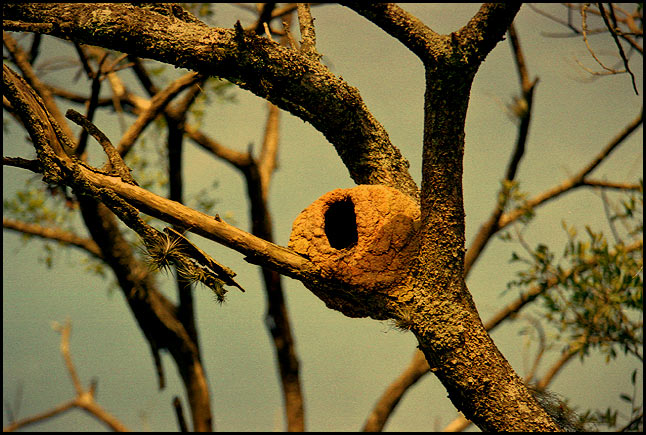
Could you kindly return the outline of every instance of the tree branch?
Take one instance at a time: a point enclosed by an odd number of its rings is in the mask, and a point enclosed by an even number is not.
[[[151,99],[150,106],[140,114],[138,118],[128,129],[121,139],[117,147],[120,155],[124,158],[136,140],[147,126],[162,112],[169,103],[178,93],[202,79],[199,74],[193,73],[189,73],[172,82],[171,84],[157,94]]]
[[[462,48],[469,64],[479,65],[504,35],[507,30],[513,21],[521,5],[516,3],[491,3],[482,5],[474,17],[470,20],[468,24],[456,32],[458,43]]]
[[[51,93],[47,87],[42,82],[35,73],[31,65],[27,59],[27,55],[23,51],[9,34],[3,31],[3,41],[5,46],[11,54],[16,66],[18,66],[27,82],[36,90],[42,99],[45,106],[49,112],[59,124],[64,133],[69,137],[73,137],[72,132],[55,102]]]
[[[519,110],[515,113],[520,121],[515,146],[509,162],[506,173],[493,210],[490,217],[483,223],[468,249],[465,256],[464,276],[467,276],[493,235],[499,231],[499,221],[509,200],[511,184],[515,177],[521,160],[524,154],[531,120],[533,103],[533,95],[538,79],[530,81],[528,71],[520,43],[513,24],[509,28],[509,33],[512,50],[517,68],[521,89],[521,95],[517,103]]]
[[[69,348],[69,339],[71,332],[71,323],[68,321],[61,325],[55,324],[54,329],[61,333],[60,351],[76,391],[76,397],[70,401],[64,403],[48,411],[14,422],[2,429],[7,432],[13,431],[61,414],[74,408],[79,408],[85,410],[92,416],[100,421],[113,431],[122,432],[130,431],[129,429],[95,402],[94,398],[95,392],[95,386],[94,382],[86,391],[82,386],[71,358],[71,354]]]
[[[405,46],[418,56],[423,61],[430,60],[433,55],[433,48],[442,41],[442,36],[433,31],[417,18],[403,9],[398,5],[390,3],[342,2],[341,4],[353,10],[371,21],[389,34],[397,39]]]
[[[161,387],[163,387],[163,375],[159,350],[166,348],[174,358],[187,391],[195,430],[212,430],[209,393],[197,346],[176,316],[176,307],[157,291],[149,270],[136,259],[129,244],[124,238],[112,213],[94,198],[109,202],[112,207],[124,205],[122,201],[111,190],[93,186],[84,174],[106,175],[70,157],[62,150],[62,144],[71,144],[49,113],[35,91],[7,66],[3,64],[3,81],[6,91],[6,96],[27,128],[36,149],[46,181],[61,184],[69,183],[79,195],[79,203],[84,221],[93,238],[99,246],[106,262],[113,270],[126,299],[142,331],[148,340],[159,377]],[[124,184],[120,177],[111,177]],[[122,217],[133,210],[125,210]]]
[[[374,407],[364,426],[364,431],[381,431],[392,413],[404,394],[420,379],[429,372],[430,367],[422,352],[416,351],[410,363],[398,377],[387,387]],[[505,321],[511,318],[522,310],[526,306],[542,294],[561,282],[554,276],[543,285],[536,285],[519,295],[517,299],[507,305],[488,320],[484,325],[487,331],[491,332]],[[564,354],[561,359],[562,363],[556,363],[536,385],[541,388],[545,388],[557,372],[571,356]],[[444,431],[464,430],[471,422],[463,416],[460,416],[446,427]],[[635,242],[625,248],[626,252],[632,252],[643,248],[643,242]],[[589,261],[586,266],[593,268],[597,266],[597,261]],[[574,274],[573,270],[563,272],[565,277]]]
[[[122,51],[225,78],[309,122],[333,144],[357,184],[382,184],[396,188],[416,199],[418,190],[408,171],[408,163],[391,143],[385,130],[368,111],[357,90],[335,76],[322,64],[265,38],[228,29],[213,29],[203,24],[176,20],[170,26],[167,17],[146,9],[124,4],[82,4],[50,5],[23,4],[3,6],[4,28],[8,30],[24,30],[26,24],[34,30],[63,38]]]
[[[608,19],[603,3],[598,3],[599,12],[614,41],[616,45],[621,58],[624,64],[625,70],[630,75],[632,82],[633,88],[636,94],[639,95],[636,84],[635,79],[634,73],[630,69],[628,59],[620,42],[617,35],[617,31],[615,29],[611,24]],[[611,16],[615,19],[615,26],[616,24],[616,19],[614,16],[614,10],[612,4],[610,7],[610,12]]]
[[[8,218],[3,218],[3,228],[13,230],[20,233],[27,234],[75,246],[85,251],[98,259],[104,259],[98,246],[93,240],[80,237],[73,233],[58,229],[43,227],[40,225],[23,222]]]
[[[297,10],[299,20],[301,37],[300,50],[303,55],[307,56],[316,61],[320,60],[321,55],[316,52],[316,37],[314,25],[314,20],[311,15],[310,8],[308,3],[298,3]]]
[[[586,177],[622,143],[628,137],[643,123],[643,110],[630,123],[607,144],[605,148],[600,151],[597,156],[593,159],[575,175],[563,181],[559,185],[555,186],[527,201],[524,207],[503,214],[500,218],[498,226],[502,229],[519,218],[526,213],[527,208],[534,208],[563,194],[573,189],[586,185]]]

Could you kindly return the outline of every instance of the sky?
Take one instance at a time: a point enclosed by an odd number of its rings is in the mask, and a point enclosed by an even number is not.
[[[42,412],[73,397],[74,391],[59,353],[59,335],[51,328],[52,322],[72,321],[71,353],[84,386],[98,378],[98,403],[133,430],[177,430],[170,402],[176,393],[185,398],[171,357],[162,355],[169,386],[158,392],[150,350],[109,273],[105,278],[86,272],[86,255],[74,250],[55,250],[53,268],[45,266],[42,242],[24,243],[19,235],[5,230],[3,234],[3,402],[14,407],[19,396],[19,418]],[[544,35],[566,30],[524,5],[515,22],[531,76],[539,78],[527,151],[519,171],[520,187],[532,197],[578,171],[616,135],[641,110],[643,69],[641,60],[632,63],[640,95],[635,95],[628,75],[592,78],[576,62],[597,69],[581,38],[553,38]],[[350,319],[328,308],[296,280],[282,279],[301,365],[307,431],[359,431],[379,396],[409,362],[417,345],[412,334],[394,330],[389,324],[369,319]],[[204,287],[195,288],[198,324],[204,361],[209,378],[215,427],[220,431],[285,430],[281,393],[270,337],[264,324],[265,300],[258,270],[244,261],[241,255],[194,235],[193,242],[235,271],[246,293],[231,291],[225,304],[219,306]],[[360,91],[366,105],[410,163],[410,172],[418,184],[421,180],[421,151],[424,81],[422,65],[414,55],[393,38],[351,10],[334,5],[312,7],[317,37],[317,49],[330,69]],[[467,245],[490,212],[516,136],[516,127],[505,112],[505,106],[520,90],[508,40],[502,42],[488,56],[475,78],[466,125],[464,188]],[[270,203],[277,243],[286,246],[295,217],[321,195],[336,188],[353,187],[353,183],[331,145],[309,124],[282,112],[279,166],[271,182]],[[641,366],[634,358],[619,357],[608,366],[603,356],[593,356],[582,362],[572,361],[549,387],[576,407],[603,409],[612,405],[627,413],[629,405],[619,400],[619,393],[631,394],[630,373]],[[217,200],[214,210],[242,229],[250,228],[244,182],[240,174],[189,143],[185,148],[186,196],[193,201],[207,189]],[[581,189],[543,207],[523,235],[531,247],[543,242],[559,253],[566,239],[561,223],[607,230],[600,194]],[[224,145],[241,150],[261,142],[266,112],[266,102],[246,91],[236,90],[234,103],[214,100],[204,115],[202,128]],[[440,430],[457,415],[441,383],[428,374],[405,395],[385,429],[389,431]],[[515,296],[503,291],[518,269],[508,261],[515,246],[496,240],[485,251],[467,281],[482,319],[486,321]],[[598,179],[635,182],[643,177],[642,127],[593,174]],[[479,7],[474,4],[406,4],[402,6],[438,33],[448,33],[464,25]],[[526,324],[520,319],[492,333],[495,342],[520,376],[528,371],[536,344],[518,332]],[[80,411],[73,412],[29,428],[37,431],[104,430],[102,425]],[[22,131],[12,128],[3,132],[3,155],[33,158]],[[232,27],[238,17],[247,25],[254,17],[234,6],[217,5],[213,22],[220,27]],[[34,177],[20,169],[3,168],[3,198],[10,196]],[[116,116],[100,115],[95,123],[114,140],[122,134]],[[608,37],[591,40],[601,55],[608,59],[615,52]],[[70,68],[63,73],[48,73],[44,80],[53,82],[70,80]],[[45,48],[63,61],[68,55],[54,41]],[[159,278],[166,296],[174,299],[172,281]],[[539,7],[565,18],[565,9],[555,4]],[[552,352],[542,370],[559,357]]]

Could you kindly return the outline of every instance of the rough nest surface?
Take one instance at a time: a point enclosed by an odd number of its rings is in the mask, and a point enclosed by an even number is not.
[[[338,283],[342,292],[356,294],[387,290],[400,281],[409,264],[411,252],[416,248],[409,242],[419,225],[420,211],[418,205],[409,197],[390,187],[374,185],[362,185],[349,189],[337,189],[325,194],[300,213],[294,222],[289,247],[298,253],[307,257],[320,268],[321,276],[325,281]],[[318,295],[330,306],[329,298]]]

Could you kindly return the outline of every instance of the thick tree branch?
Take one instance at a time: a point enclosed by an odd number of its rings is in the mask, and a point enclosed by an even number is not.
[[[357,90],[335,76],[322,64],[265,38],[235,30],[210,28],[203,24],[178,20],[169,23],[168,17],[146,9],[124,4],[84,4],[48,5],[23,4],[3,6],[4,29],[22,30],[26,28],[79,42],[127,52],[134,55],[151,58],[177,66],[225,78],[309,122],[333,144],[357,184],[382,184],[394,187],[413,197],[417,197],[417,187],[408,172],[408,163],[392,144],[385,130],[368,111]]]
[[[135,185],[123,182],[122,178],[107,175],[71,160],[61,151],[53,153],[47,149],[53,145],[60,143],[58,138],[62,133],[56,131],[56,124],[43,109],[43,116],[33,116],[32,110],[41,108],[40,104],[34,104],[35,96],[25,87],[22,95],[18,93],[12,94],[12,103],[22,105],[23,116],[30,116],[34,140],[37,149],[43,148],[42,154],[48,156],[47,164],[40,163],[46,167],[45,174],[50,171],[59,182],[63,182],[62,177],[66,178],[65,182],[82,191],[87,191],[88,185],[100,189],[107,188],[140,210],[165,221],[182,227],[247,255],[247,260],[253,263],[266,265],[273,268],[279,272],[297,279],[305,279],[312,271],[312,264],[303,257],[286,248],[281,247],[254,236],[227,224],[222,220],[191,209],[179,203],[156,195]],[[11,89],[22,86],[28,86],[5,65],[3,77],[7,87]],[[61,171],[72,174],[72,178],[63,175]]]
[[[421,351],[416,351],[409,365],[402,372],[385,390],[374,407],[364,426],[364,431],[381,431],[395,408],[409,388],[430,371],[428,363]],[[554,277],[541,285],[535,285],[523,292],[513,301],[504,307],[488,320],[484,325],[488,332],[492,331],[504,322],[520,312],[525,307],[541,295],[558,285],[562,280]],[[563,367],[564,363],[572,357],[571,352],[565,352],[561,358],[536,385],[540,388],[546,388],[558,371]],[[462,415],[445,427],[444,431],[453,431],[465,429],[471,422],[463,416]],[[625,247],[625,252],[633,252],[643,248],[643,242],[637,241]],[[595,259],[586,263],[587,268],[592,269],[599,265]],[[581,270],[571,269],[563,272],[565,278]]]
[[[521,5],[518,3],[491,3],[482,5],[474,17],[470,20],[468,24],[459,30],[456,34],[460,48],[460,52],[464,54],[467,63],[473,65],[479,65],[489,53],[503,37],[519,10]]]
[[[424,64],[444,63],[452,57],[457,57],[459,51],[461,60],[469,64],[479,64],[500,39],[515,16],[520,6],[516,4],[484,4],[466,26],[448,36],[437,34],[417,18],[396,5],[383,3],[375,4],[354,2],[356,3],[342,3],[368,19],[401,42],[418,56]]]
[[[548,416],[492,342],[483,325],[464,281],[464,212],[462,186],[464,139],[464,126],[472,81],[481,61],[502,37],[518,8],[485,4],[467,25],[447,38],[444,45],[438,47],[432,61],[425,60],[426,80],[423,153],[422,160],[421,219],[419,233],[419,251],[411,267],[413,282],[411,290],[399,298],[410,303],[407,319],[432,370],[445,387],[454,405],[484,430],[499,430],[513,428],[517,430],[558,430],[558,426]],[[505,381],[494,384],[488,381],[492,376]],[[501,413],[506,416],[504,426],[499,419]]]
[[[137,186],[125,183],[120,178],[104,175],[80,166],[80,174],[85,181],[98,188],[107,188],[143,212],[172,224],[187,228],[192,232],[231,248],[247,256],[247,260],[255,264],[261,264],[269,266],[286,275],[299,279],[305,279],[313,269],[308,260],[290,250],[254,236],[228,224],[217,217],[210,216],[185,206],[181,204],[156,195]]]

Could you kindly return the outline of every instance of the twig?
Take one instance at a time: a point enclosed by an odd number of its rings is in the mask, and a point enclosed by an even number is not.
[[[614,11],[611,4],[610,13],[615,23],[614,28],[609,21],[606,13],[602,3],[598,3],[598,7],[605,24],[613,38],[614,41],[619,51],[620,56],[622,59],[625,67],[625,71],[628,72],[632,80],[632,84],[636,94],[639,95],[636,84],[634,75],[629,66],[628,60],[625,54],[622,46],[617,36],[616,31],[616,18],[614,15]]]
[[[316,37],[314,25],[314,20],[311,15],[309,3],[298,3],[297,10],[300,28],[301,38],[301,47],[300,49],[302,54],[316,60],[320,59],[321,55],[316,52]]]
[[[586,46],[588,50],[591,55],[595,60],[603,69],[612,73],[616,73],[619,72],[611,68],[606,67],[600,59],[596,55],[594,51],[591,47],[588,40],[587,35],[588,34],[587,27],[587,16],[588,4],[584,4],[581,9],[582,33],[583,39]]]
[[[533,379],[547,348],[545,333],[543,328],[539,320],[531,316],[527,315],[522,317],[526,318],[530,324],[532,324],[537,332],[539,340],[538,341],[538,349],[531,367],[523,378],[528,382]]]
[[[278,140],[279,128],[280,109],[271,103],[267,103],[268,107],[268,111],[267,118],[261,151],[258,160],[258,170],[260,178],[262,191],[262,198],[266,201],[268,196],[268,192],[272,174],[277,166]]]
[[[180,432],[188,432],[188,429],[179,397],[175,396],[173,399],[173,406],[177,419]]]
[[[511,188],[511,183],[515,178],[521,160],[524,155],[532,116],[533,96],[539,78],[530,81],[528,70],[518,36],[512,23],[508,31],[519,79],[521,90],[520,100],[524,102],[524,109],[517,114],[520,120],[516,142],[510,158],[501,188],[498,194],[498,199],[489,218],[480,228],[468,249],[465,258],[464,274],[467,276],[493,235],[500,231],[499,222],[508,202]]]
[[[121,156],[104,133],[100,131],[97,127],[81,114],[70,108],[66,113],[66,117],[82,127],[97,140],[102,147],[108,158],[109,162],[104,170],[110,171],[111,168],[126,182],[137,185],[136,182],[130,173],[130,169],[126,165]]]
[[[174,81],[167,87],[152,98],[150,106],[140,114],[138,118],[130,127],[122,137],[117,148],[121,156],[125,157],[136,140],[147,126],[160,114],[170,101],[170,100],[187,87],[202,79],[199,74],[191,72]]]
[[[563,368],[578,352],[567,350],[562,353],[561,358],[557,362],[553,364],[544,376],[536,383],[536,387],[540,389],[544,389],[550,384],[553,379]]]
[[[80,237],[75,234],[59,229],[48,228],[35,224],[23,222],[8,218],[3,218],[3,228],[10,229],[25,234],[31,235],[72,245],[82,249],[99,259],[103,258],[99,247],[93,240]]]
[[[102,78],[101,69],[108,56],[107,51],[100,59],[96,71],[92,71],[92,70],[81,46],[74,44],[78,52],[85,69],[88,77],[91,81],[91,91],[90,98],[85,102],[86,108],[86,117],[88,121],[91,121],[94,117],[95,112],[98,106],[99,95],[101,90]],[[83,128],[75,148],[75,154],[80,157],[84,152],[86,148],[89,131],[85,128]]]
[[[563,194],[575,188],[587,185],[585,178],[589,174],[605,159],[629,136],[643,123],[643,112],[640,112],[637,117],[627,124],[622,131],[617,134],[596,157],[576,174],[560,183],[560,184],[549,189],[527,201],[523,207],[504,214],[500,216],[499,225],[500,230],[518,219],[525,214],[527,208],[534,208]]]
[[[606,193],[605,189],[600,189],[600,194],[603,206],[605,216],[614,239],[615,246],[621,242],[622,244],[621,238],[618,233],[615,223],[610,213],[610,207],[609,200]]]
[[[71,332],[71,324],[68,319],[63,325],[57,323],[52,327],[61,334],[60,351],[76,391],[76,397],[72,400],[55,407],[50,410],[15,422],[3,428],[4,431],[13,431],[24,427],[53,417],[61,414],[74,408],[79,408],[84,410],[114,431],[123,432],[129,431],[127,427],[97,404],[94,399],[96,383],[92,382],[90,388],[85,390],[82,386],[71,357],[69,346],[69,340]]]

